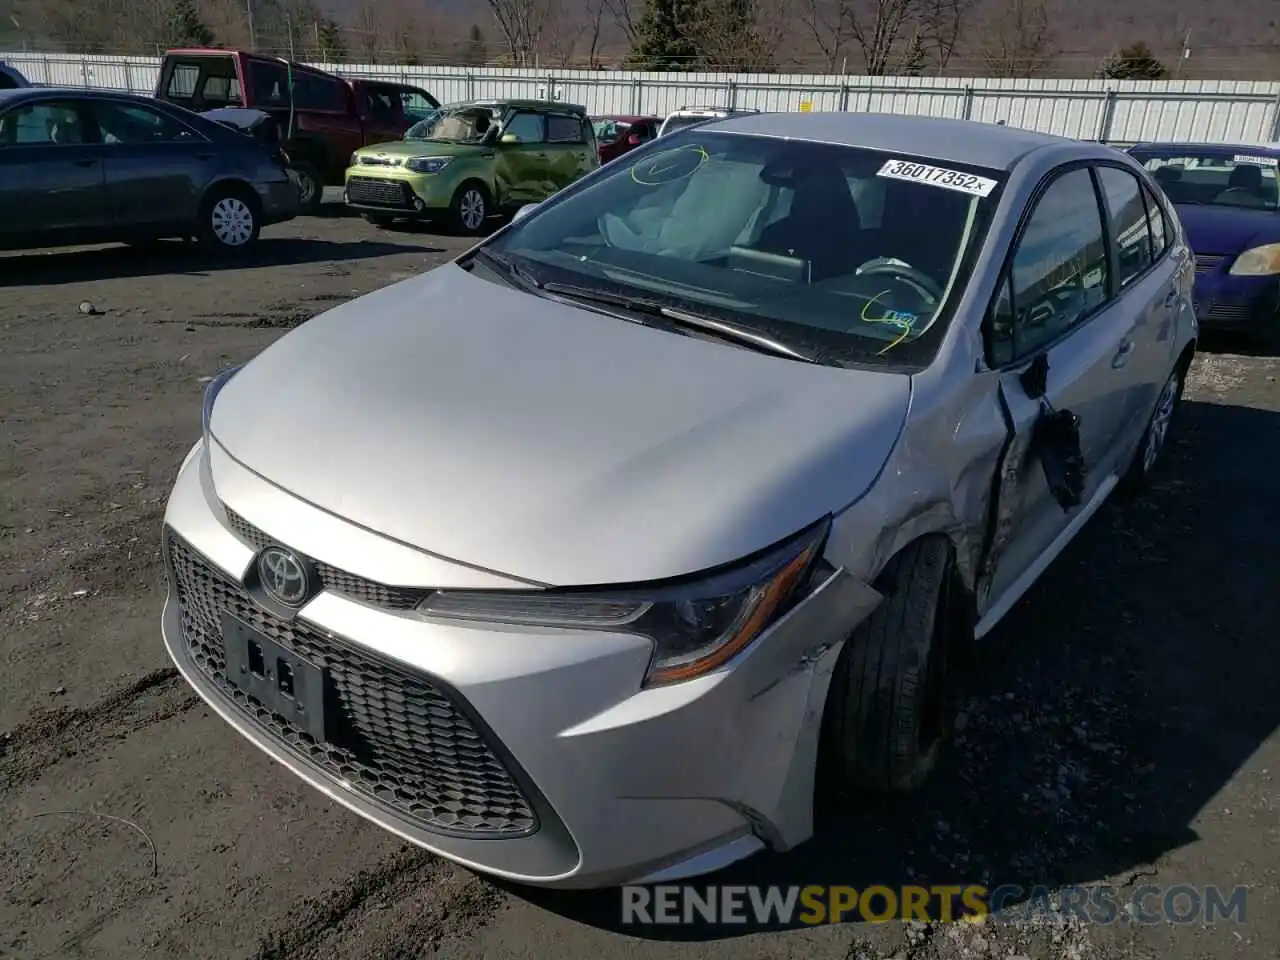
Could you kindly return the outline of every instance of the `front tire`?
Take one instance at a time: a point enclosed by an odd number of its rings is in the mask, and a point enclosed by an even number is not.
[[[296,163],[291,168],[291,172],[297,184],[299,192],[299,212],[304,215],[313,215],[320,210],[323,200],[324,184],[317,170],[313,165],[306,163]]]
[[[491,211],[491,206],[488,192],[482,184],[473,181],[462,184],[455,193],[451,206],[451,219],[453,227],[458,233],[468,236],[476,236],[482,234]]]
[[[943,536],[927,536],[908,545],[888,563],[875,583],[885,600],[855,628],[837,662],[824,717],[826,753],[841,786],[883,795],[908,793],[919,787],[932,771],[953,731],[956,711],[953,670],[961,646],[959,604],[951,543]]]
[[[198,226],[200,240],[207,248],[224,253],[235,253],[248,249],[258,240],[261,227],[257,204],[246,192],[235,190],[220,190],[211,194],[202,206],[200,222]]]

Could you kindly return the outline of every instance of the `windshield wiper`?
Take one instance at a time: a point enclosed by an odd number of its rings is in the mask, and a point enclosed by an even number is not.
[[[697,330],[757,351],[811,363],[819,362],[813,355],[796,349],[769,336],[748,327],[671,307],[652,299],[603,291],[550,281],[541,285],[542,291],[580,300],[621,307],[641,314],[662,317],[678,327]]]
[[[502,254],[493,252],[485,247],[479,247],[472,253],[472,260],[481,259],[491,267],[495,267],[518,285],[527,289],[538,290],[544,289],[544,284],[535,276],[527,270]]]

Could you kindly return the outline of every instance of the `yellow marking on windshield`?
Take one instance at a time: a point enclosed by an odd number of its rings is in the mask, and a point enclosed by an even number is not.
[[[882,355],[895,347],[905,340],[911,333],[913,324],[918,318],[917,314],[883,308],[885,312],[879,317],[868,316],[869,309],[883,297],[887,296],[891,291],[887,289],[877,294],[866,302],[862,308],[860,315],[862,321],[868,323],[883,323],[901,331],[899,336],[879,351],[877,355]]]
[[[701,145],[689,144],[663,151],[641,163],[631,167],[630,176],[638,184],[648,186],[664,185],[691,175],[704,163],[710,159],[708,152]]]

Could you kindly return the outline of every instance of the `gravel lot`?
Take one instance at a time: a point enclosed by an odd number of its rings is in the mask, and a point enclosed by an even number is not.
[[[0,257],[0,895],[0,957],[275,958],[765,958],[1156,957],[1174,959],[1274,956],[1280,943],[1280,656],[1280,503],[1275,456],[1280,447],[1280,362],[1210,343],[1197,362],[1162,487],[1133,508],[1107,507],[1002,625],[984,657],[958,746],[922,795],[891,810],[855,809],[828,817],[818,840],[788,856],[758,858],[728,872],[719,882],[1074,884],[1251,886],[1245,926],[851,925],[786,931],[618,931],[618,894],[558,895],[504,888],[408,847],[302,786],[205,710],[168,664],[158,636],[162,586],[157,544],[164,499],[179,461],[198,433],[202,380],[331,305],[425,270],[463,249],[464,241],[425,230],[385,233],[337,212],[268,229],[254,261],[232,269],[205,261],[178,244],[155,252],[110,248]]]

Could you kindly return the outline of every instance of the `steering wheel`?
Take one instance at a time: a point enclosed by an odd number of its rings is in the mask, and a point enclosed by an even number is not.
[[[857,269],[856,276],[863,277],[884,274],[890,275],[915,288],[935,304],[942,299],[942,291],[932,278],[922,271],[896,259],[886,258],[878,258],[866,262]]]

